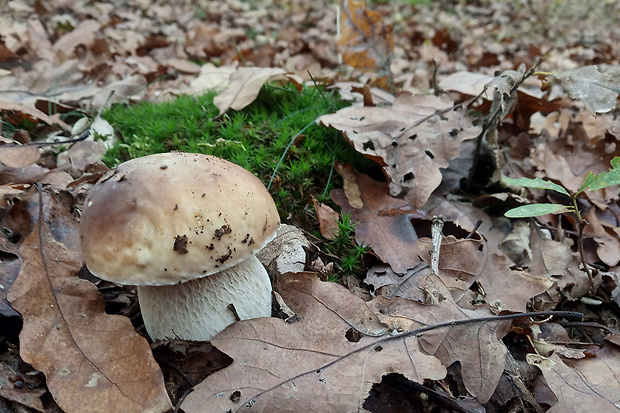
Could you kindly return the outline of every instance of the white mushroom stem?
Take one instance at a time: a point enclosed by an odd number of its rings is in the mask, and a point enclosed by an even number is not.
[[[234,314],[228,307],[232,304],[241,320],[271,316],[272,289],[269,277],[265,269],[253,254],[249,259],[221,272],[179,284],[167,286],[138,286],[139,303],[147,332],[153,340],[178,339],[201,341],[208,341],[228,326],[236,321]]]

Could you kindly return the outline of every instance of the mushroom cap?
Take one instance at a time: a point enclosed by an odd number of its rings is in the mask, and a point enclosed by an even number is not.
[[[122,284],[145,286],[170,285],[214,274],[242,262],[266,245],[275,235],[280,221],[276,207],[267,189],[253,174],[237,165],[217,157],[201,154],[174,152],[137,158],[118,165],[91,188],[85,201],[80,224],[80,245],[86,265],[93,274],[103,279]]]

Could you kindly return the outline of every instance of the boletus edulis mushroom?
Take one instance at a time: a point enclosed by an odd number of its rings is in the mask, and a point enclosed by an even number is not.
[[[209,155],[174,152],[137,158],[118,165],[91,188],[84,203],[80,226],[81,249],[87,268],[99,278],[121,284],[136,285],[142,314],[147,332],[153,340],[174,339],[208,341],[236,320],[235,310],[240,320],[271,316],[271,283],[266,270],[254,255],[275,236],[280,221],[276,206],[264,185],[250,172],[230,162]]]

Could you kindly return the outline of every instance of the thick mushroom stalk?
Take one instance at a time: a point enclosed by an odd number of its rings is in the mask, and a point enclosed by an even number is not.
[[[265,269],[253,254],[249,259],[235,266],[208,277],[200,278],[171,286],[138,286],[139,303],[147,332],[153,340],[178,339],[201,341],[208,341],[225,328],[236,321],[233,311],[228,306],[232,304],[241,320],[271,316],[272,289],[269,277]]]

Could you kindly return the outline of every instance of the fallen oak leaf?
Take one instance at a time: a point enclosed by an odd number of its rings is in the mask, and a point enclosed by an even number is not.
[[[460,306],[468,308],[466,301],[470,298],[468,294],[474,282],[479,284],[481,291],[477,301],[483,300],[490,305],[494,313],[507,310],[514,312],[525,312],[529,299],[544,292],[553,286],[554,281],[547,273],[520,270],[511,268],[511,264],[505,256],[490,252],[485,242],[472,239],[458,239],[450,235],[443,238],[439,263],[439,272],[438,276],[449,289],[453,298]],[[416,246],[419,255],[424,262],[430,264],[430,256],[431,242],[430,238],[421,238]]]
[[[332,114],[322,116],[316,121],[322,125],[333,128],[342,132],[346,140],[359,152],[380,164],[390,179],[389,192],[392,196],[404,196],[416,208],[421,208],[442,181],[441,168],[448,168],[449,161],[458,157],[461,141],[475,138],[481,131],[480,127],[474,126],[463,108],[452,109],[453,103],[447,99],[426,95],[413,95],[409,93],[402,93],[396,99],[392,107],[346,107]]]
[[[215,337],[211,344],[235,359],[232,365],[211,375],[194,389],[181,406],[187,413],[200,412],[240,411],[249,406],[259,411],[359,411],[373,383],[379,383],[384,374],[397,372],[418,383],[426,379],[440,379],[446,376],[446,371],[436,358],[422,353],[415,335],[394,339],[377,336],[387,331],[362,300],[340,285],[321,281],[312,273],[289,273],[279,279],[279,292],[293,310],[300,316],[301,321],[290,325],[280,319],[264,318],[237,322]]]
[[[371,247],[376,255],[384,262],[389,264],[396,273],[403,274],[410,268],[416,267],[421,261],[415,251],[415,244],[418,240],[418,236],[411,222],[411,218],[422,217],[424,213],[412,207],[408,200],[396,198],[389,195],[387,183],[376,181],[365,175],[355,172],[349,165],[337,164],[336,169],[343,178],[344,182],[344,189],[336,189],[331,191],[331,196],[334,202],[340,206],[345,213],[350,213],[352,222],[356,222],[355,229],[355,236],[357,244]]]
[[[35,164],[40,157],[39,150],[36,146],[30,145],[21,145],[14,141],[0,137],[0,142],[2,143],[0,146],[0,162],[8,167],[17,168],[23,168]],[[9,144],[10,146],[5,147],[5,144]]]
[[[285,71],[279,68],[266,68],[244,67],[239,69],[231,74],[226,88],[214,98],[214,104],[220,111],[218,117],[222,115],[230,109],[238,110],[242,109],[254,101],[265,82],[278,75],[283,75]]]
[[[427,332],[420,337],[420,343],[425,352],[437,356],[446,367],[458,361],[466,389],[483,404],[490,399],[504,370],[506,356],[508,352],[501,340],[510,330],[510,325],[500,321],[460,325],[454,324],[448,327]],[[436,275],[430,274],[420,282],[421,286],[432,300],[434,305],[425,305],[415,301],[399,298],[389,300],[383,297],[377,297],[367,304],[376,312],[393,317],[410,319],[414,321],[413,328],[442,323],[448,320],[459,320],[474,319],[486,314],[461,308],[456,304],[444,283]]]
[[[20,338],[20,354],[23,359],[45,374],[50,392],[60,407],[66,412],[164,412],[172,407],[165,390],[161,371],[153,358],[147,341],[136,333],[128,318],[105,314],[105,304],[94,285],[77,277],[82,264],[77,248],[77,223],[65,208],[46,195],[39,198],[39,215],[46,222],[40,221],[23,243],[19,251],[23,262],[22,268],[8,295],[11,306],[21,313],[24,323]],[[45,207],[40,203],[44,197]]]
[[[617,349],[614,355],[606,359],[602,370],[600,359],[587,358],[580,360],[564,361],[555,353],[548,358],[533,354],[528,354],[526,358],[528,363],[539,368],[544,376],[546,382],[558,399],[558,403],[552,406],[547,413],[557,413],[571,411],[594,411],[602,413],[617,413],[620,408],[620,384],[617,373],[618,363],[619,358]],[[579,370],[579,366],[588,366],[587,368],[592,374],[585,375]]]

